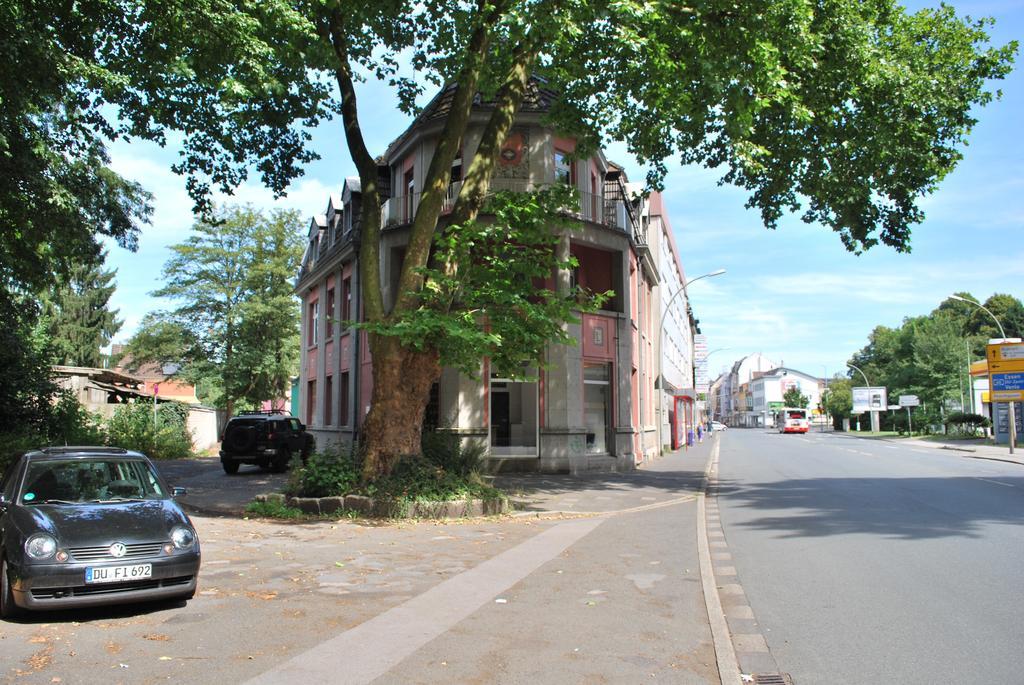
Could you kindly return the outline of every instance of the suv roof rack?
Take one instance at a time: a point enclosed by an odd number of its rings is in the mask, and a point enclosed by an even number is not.
[[[51,446],[42,448],[40,451],[47,454],[95,453],[118,454],[127,454],[129,451],[123,448],[106,446]]]
[[[272,415],[286,415],[291,416],[291,412],[284,409],[270,409],[268,410],[254,410],[241,412],[235,416]]]

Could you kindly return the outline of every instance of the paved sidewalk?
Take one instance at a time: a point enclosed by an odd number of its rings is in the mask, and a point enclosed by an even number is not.
[[[700,489],[712,438],[707,438],[703,443],[654,459],[630,473],[598,473],[575,476],[564,474],[520,474],[497,476],[493,484],[509,493],[520,515],[566,514],[581,515],[615,512],[653,507],[693,497]],[[179,501],[193,512],[209,515],[237,517],[244,515],[245,506],[258,494],[282,491],[289,474],[274,474],[243,466],[237,475],[225,475],[216,456],[186,460],[158,461],[156,465],[170,485],[185,487],[189,493]]]
[[[610,513],[656,507],[686,499],[691,499],[700,491],[712,439],[708,438],[701,444],[664,455],[639,466],[636,471],[629,473],[597,473],[574,476],[566,474],[524,474],[504,475],[496,477],[493,484],[509,493],[516,509],[522,515],[564,514],[575,515]]]

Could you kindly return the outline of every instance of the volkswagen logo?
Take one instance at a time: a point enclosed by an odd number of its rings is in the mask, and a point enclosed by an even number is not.
[[[109,549],[109,553],[116,558],[120,558],[124,556],[127,552],[126,545],[120,542],[116,542],[111,545]]]

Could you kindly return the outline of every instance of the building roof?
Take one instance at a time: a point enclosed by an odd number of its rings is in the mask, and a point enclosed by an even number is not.
[[[414,119],[403,133],[390,143],[382,156],[378,159],[378,163],[386,163],[394,151],[407,141],[416,129],[426,122],[443,118],[450,113],[456,88],[455,82],[446,85],[434,96]],[[557,97],[557,93],[547,86],[547,80],[534,75],[530,77],[519,112],[524,113],[528,112],[541,113],[548,111]],[[473,109],[493,109],[496,103],[493,99],[484,100],[481,93],[477,93],[474,99]]]

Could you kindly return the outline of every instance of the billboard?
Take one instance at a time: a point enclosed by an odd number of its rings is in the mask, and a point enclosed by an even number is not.
[[[881,411],[887,409],[888,404],[887,397],[887,391],[885,387],[872,387],[852,387],[853,413],[862,413],[872,411]]]

